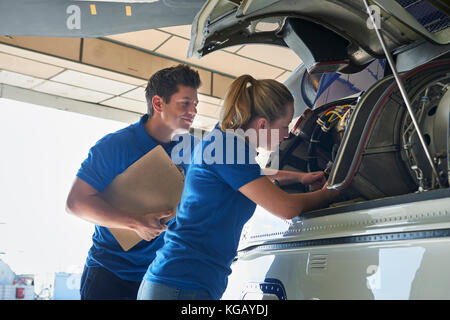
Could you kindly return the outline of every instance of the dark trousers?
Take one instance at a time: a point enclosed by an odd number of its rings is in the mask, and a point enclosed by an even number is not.
[[[110,271],[102,267],[97,266],[92,267],[85,266],[82,276],[80,286],[80,290],[81,300],[137,300],[137,295],[141,281],[137,282],[124,280],[118,277]]]

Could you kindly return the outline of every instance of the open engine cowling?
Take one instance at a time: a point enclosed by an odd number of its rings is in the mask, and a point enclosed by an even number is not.
[[[342,126],[343,120],[332,129],[321,135],[316,134],[318,126],[323,125],[321,118],[329,109],[330,104],[316,109],[304,115],[297,135],[280,147],[280,168],[287,170],[296,169],[306,171],[325,170],[327,166],[331,168],[328,181],[329,187],[342,190],[342,200],[359,198],[374,199],[449,186],[450,112],[450,61],[446,60],[427,64],[400,75],[404,84],[429,151],[439,175],[435,177],[421,145],[405,105],[393,76],[386,77],[372,86],[353,103],[351,114]],[[335,105],[353,102],[348,100],[335,102]],[[339,132],[343,127],[344,133]]]

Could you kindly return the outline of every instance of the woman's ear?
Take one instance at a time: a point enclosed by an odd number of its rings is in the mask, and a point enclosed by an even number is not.
[[[163,98],[157,95],[154,95],[152,99],[152,103],[154,110],[160,113],[161,112],[162,112]]]
[[[257,120],[257,124],[256,128],[259,129],[268,129],[268,122],[266,118],[262,117],[261,117]]]

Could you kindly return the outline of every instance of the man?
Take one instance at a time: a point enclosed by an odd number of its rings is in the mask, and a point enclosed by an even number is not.
[[[98,141],[90,150],[87,159],[83,162],[68,196],[66,206],[69,213],[95,224],[95,232],[92,238],[93,244],[89,251],[82,277],[80,291],[82,300],[101,299],[135,299],[142,279],[156,252],[163,245],[163,233],[168,226],[160,223],[161,219],[169,216],[171,212],[150,213],[143,216],[132,215],[116,210],[98,196],[113,181],[116,176],[124,171],[133,163],[156,146],[161,145],[169,155],[176,142],[172,140],[173,136],[181,131],[188,131],[197,112],[196,107],[198,102],[197,91],[201,83],[198,73],[186,65],[180,65],[160,70],[150,78],[146,90],[148,112],[138,122],[116,132],[107,135]],[[144,239],[128,251],[124,252],[108,228],[121,228],[133,230]]]

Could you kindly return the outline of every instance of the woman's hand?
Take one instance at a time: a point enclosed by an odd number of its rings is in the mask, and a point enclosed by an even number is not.
[[[299,182],[305,185],[311,185],[312,191],[320,189],[325,185],[326,181],[325,176],[323,171],[315,171],[317,172],[303,173],[299,176]]]

